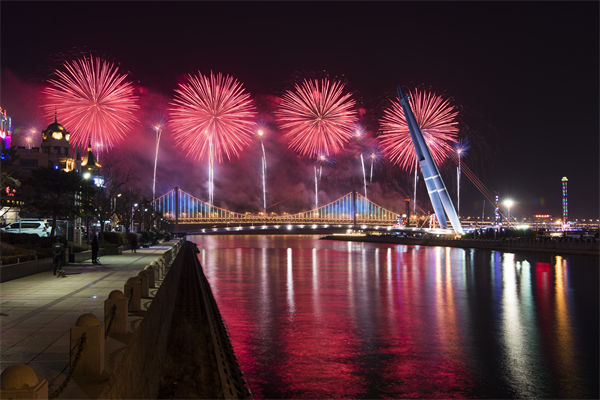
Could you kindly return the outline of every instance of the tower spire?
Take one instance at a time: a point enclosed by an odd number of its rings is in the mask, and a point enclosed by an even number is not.
[[[54,122],[56,125],[57,121],[57,110],[55,105],[55,120]]]

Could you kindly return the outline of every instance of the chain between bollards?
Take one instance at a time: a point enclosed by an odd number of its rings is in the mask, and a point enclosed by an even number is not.
[[[77,346],[78,348],[76,356],[75,356],[72,368],[70,368],[69,372],[62,384],[48,396],[50,400],[51,399],[57,398],[62,392],[66,387],[71,379],[74,372],[77,366],[82,352],[86,341],[86,333],[84,332],[81,337]],[[68,364],[52,381],[49,386],[52,386],[57,378],[70,366]]]
[[[116,312],[116,304],[113,304],[111,308],[109,316],[109,320],[107,326],[105,330],[105,337],[107,337],[110,331]]]

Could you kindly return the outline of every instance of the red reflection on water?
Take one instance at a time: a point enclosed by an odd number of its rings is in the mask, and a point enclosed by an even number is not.
[[[522,266],[508,265],[502,270],[498,260],[485,253],[479,259],[471,255],[469,262],[465,261],[466,250],[440,248],[322,241],[310,236],[211,236],[196,238],[206,273],[229,331],[234,349],[255,398],[414,398],[515,397],[515,393],[530,393],[553,398],[547,380],[528,380],[521,388],[521,378],[508,381],[509,370],[525,364],[532,376],[556,376],[552,369],[559,365],[563,369],[576,364],[572,329],[565,282],[566,270],[557,271],[557,286],[553,285],[554,272],[548,263],[534,263],[535,281],[530,283],[521,272]],[[556,360],[557,343],[569,353]],[[573,374],[562,373],[566,380],[583,385]],[[511,385],[517,385],[515,392],[504,390]],[[526,300],[533,294],[535,307]],[[519,346],[527,346],[527,352],[519,352]],[[503,293],[500,304],[496,293]],[[515,354],[522,359],[514,363]]]

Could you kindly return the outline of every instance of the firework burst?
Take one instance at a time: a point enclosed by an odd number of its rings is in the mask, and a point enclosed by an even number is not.
[[[453,145],[457,143],[458,129],[458,123],[456,119],[458,113],[449,101],[433,93],[422,91],[415,91],[410,94],[410,104],[426,142],[436,163],[440,165],[453,151]],[[393,100],[380,120],[382,134],[378,138],[384,153],[389,160],[403,169],[411,171],[416,167],[416,157],[408,126],[406,122],[403,109],[397,100]]]
[[[188,156],[199,160],[204,159],[215,160],[221,163],[225,158],[229,160],[238,156],[242,150],[253,141],[256,125],[255,119],[257,114],[253,101],[240,82],[231,76],[219,73],[215,74],[211,71],[209,75],[203,75],[199,72],[195,75],[189,75],[186,83],[180,84],[171,103],[169,115],[170,119],[169,123],[174,135],[176,143],[185,150]]]
[[[56,78],[48,80],[48,86],[43,89],[45,103],[42,107],[46,118],[52,118],[56,111],[61,122],[71,133],[72,142],[77,146],[85,146],[91,138],[100,148],[110,148],[125,138],[137,121],[136,114],[139,109],[138,98],[134,93],[133,85],[127,81],[127,74],[120,73],[118,67],[109,62],[90,56],[63,63],[62,69],[55,70]]]
[[[356,105],[351,94],[345,91],[345,87],[341,82],[322,79],[320,80],[305,80],[300,84],[296,84],[293,91],[289,90],[284,93],[281,104],[276,112],[277,121],[282,130],[290,148],[303,156],[311,157],[328,156],[339,152],[352,136],[357,118]]]

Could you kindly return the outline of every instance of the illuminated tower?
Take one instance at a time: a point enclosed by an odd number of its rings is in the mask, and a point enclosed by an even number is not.
[[[409,103],[409,98],[403,92],[400,86],[397,87],[398,99],[402,107],[409,130],[415,151],[434,211],[436,215],[440,228],[448,229],[446,215],[456,234],[462,235],[464,233],[457,214],[438,169],[435,163],[428,147]]]
[[[500,222],[500,218],[499,205],[498,206],[499,201],[499,197],[497,194],[495,197],[495,204],[494,215],[495,223],[497,226]]]
[[[567,177],[563,177],[561,181],[562,183],[562,213],[563,225],[566,225],[568,221],[568,196],[567,191],[568,181]]]

